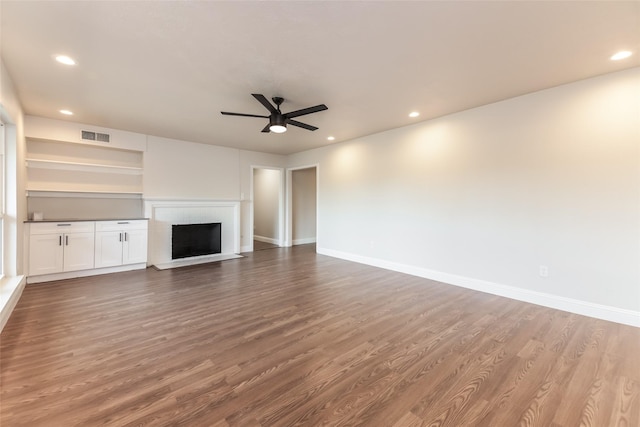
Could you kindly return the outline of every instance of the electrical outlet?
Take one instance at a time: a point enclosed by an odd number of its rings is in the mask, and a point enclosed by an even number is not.
[[[540,265],[539,268],[539,276],[545,278],[547,278],[549,275],[549,271],[548,266],[544,265]]]

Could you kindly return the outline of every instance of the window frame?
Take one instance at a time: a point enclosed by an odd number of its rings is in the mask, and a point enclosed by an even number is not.
[[[5,189],[6,181],[5,177],[6,165],[5,147],[6,135],[6,126],[0,119],[0,279],[3,279],[5,271],[4,266],[5,251],[7,247],[7,243],[5,240],[6,232],[5,234],[6,194],[6,187]]]

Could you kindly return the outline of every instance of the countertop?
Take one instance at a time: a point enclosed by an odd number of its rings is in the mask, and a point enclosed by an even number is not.
[[[149,220],[149,218],[114,218],[92,219],[78,219],[63,218],[59,219],[54,219],[32,220],[27,220],[23,223],[50,223],[73,222],[89,222],[110,221],[130,221],[145,220]]]

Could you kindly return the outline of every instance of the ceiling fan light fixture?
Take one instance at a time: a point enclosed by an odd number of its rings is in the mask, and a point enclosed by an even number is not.
[[[271,132],[278,133],[282,133],[286,132],[287,129],[285,125],[283,125],[273,124],[275,125],[271,125],[269,129]]]
[[[284,117],[278,112],[271,115],[270,120],[270,124],[269,131],[276,133],[283,133],[287,130],[286,126],[286,122]]]

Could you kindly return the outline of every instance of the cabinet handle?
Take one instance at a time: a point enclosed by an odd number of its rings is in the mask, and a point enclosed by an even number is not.
[[[117,222],[117,224],[129,224],[129,221],[124,221],[122,222]]]
[[[62,235],[60,235],[59,238],[59,246],[62,246]]]
[[[59,227],[71,226],[71,224],[69,223],[61,223],[56,225]]]
[[[128,239],[128,235],[126,234],[129,234],[125,232],[124,235],[124,237],[125,243]]]
[[[67,247],[69,243],[69,239],[67,234],[65,237],[65,244]]]
[[[119,233],[119,241],[122,242],[122,233]]]

